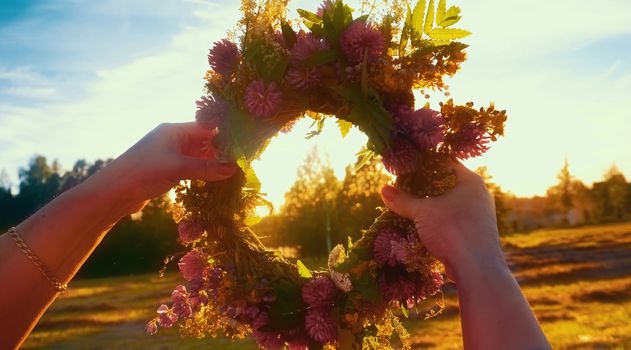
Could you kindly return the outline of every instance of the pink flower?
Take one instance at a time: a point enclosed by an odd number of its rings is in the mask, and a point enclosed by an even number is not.
[[[185,280],[190,281],[202,279],[203,277],[204,268],[208,265],[205,257],[197,250],[192,250],[183,256],[178,264],[181,273]]]
[[[445,132],[444,128],[445,122],[443,117],[436,111],[426,108],[422,108],[409,113],[400,113],[396,114],[394,119],[398,129],[409,136],[419,149],[424,150],[435,148],[439,143],[443,141]]]
[[[237,66],[239,59],[239,50],[235,43],[223,38],[221,41],[215,42],[213,48],[209,52],[208,59],[211,66],[216,72],[225,76],[229,76]]]
[[[318,16],[322,18],[323,17],[325,13],[329,15],[329,17],[334,9],[334,4],[332,0],[326,0],[318,7],[317,12],[316,12]]]
[[[457,132],[448,136],[447,143],[450,145],[452,153],[459,159],[466,159],[479,156],[489,150],[488,144],[489,138],[484,128],[473,124],[468,124]]]
[[[277,332],[263,332],[258,330],[253,332],[254,337],[256,341],[260,347],[266,350],[279,350],[284,348],[285,341],[281,338],[281,334]]]
[[[341,47],[348,61],[354,64],[358,64],[362,62],[364,57],[364,52],[367,56],[368,61],[373,61],[380,57],[384,51],[385,47],[384,38],[377,28],[364,21],[356,21],[349,25],[343,33],[340,38]]]
[[[416,167],[417,151],[413,144],[409,141],[401,137],[395,137],[392,141],[382,156],[382,162],[387,171],[394,175],[408,174],[414,171]]]
[[[394,266],[405,262],[401,260],[405,258],[405,254],[401,249],[401,245],[405,244],[406,241],[401,231],[395,228],[386,228],[379,233],[375,239],[373,251],[375,259],[380,266],[388,265],[389,266]]]
[[[334,341],[337,335],[337,327],[329,315],[329,311],[326,311],[318,309],[308,309],[305,318],[305,328],[310,337],[320,343],[325,344]]]
[[[214,129],[227,118],[229,111],[228,105],[223,101],[210,95],[200,97],[200,100],[196,101],[197,109],[195,117],[198,124],[209,129]]]
[[[305,284],[302,289],[302,298],[305,303],[311,307],[318,308],[331,308],[335,302],[335,299],[338,293],[338,290],[334,283],[328,277],[324,277],[316,277]]]
[[[377,279],[378,286],[382,293],[385,300],[388,301],[393,301],[406,302],[407,300],[415,297],[417,290],[417,286],[412,275],[401,266],[393,268],[384,268],[380,273]]]
[[[177,321],[178,317],[176,314],[165,305],[163,304],[158,308],[157,312],[159,316],[158,317],[158,324],[163,328],[169,328],[173,326]]]
[[[202,225],[198,222],[194,220],[188,219],[183,219],[178,225],[178,231],[180,239],[183,243],[191,243],[200,239],[204,232],[205,231]]]
[[[316,86],[320,83],[322,76],[318,68],[302,68],[290,67],[285,78],[288,85],[297,90],[304,91]]]
[[[153,335],[157,333],[157,322],[156,320],[152,320],[146,325],[145,330],[148,334]]]
[[[272,82],[268,84],[261,79],[252,81],[246,90],[245,97],[245,103],[249,112],[259,117],[269,117],[274,115],[279,112],[282,100],[282,93],[275,82]]]
[[[313,34],[300,31],[297,35],[297,39],[295,44],[292,50],[291,55],[292,62],[296,65],[301,65],[315,54],[326,49],[328,47],[326,43],[321,39],[314,36]]]

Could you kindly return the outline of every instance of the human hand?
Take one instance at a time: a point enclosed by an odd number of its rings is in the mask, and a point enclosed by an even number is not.
[[[414,221],[420,238],[429,251],[445,264],[449,278],[457,282],[459,274],[466,274],[469,269],[491,264],[502,267],[506,265],[500,245],[494,203],[480,176],[460,164],[455,164],[454,168],[457,176],[457,186],[440,196],[429,198],[419,198],[390,186],[385,186],[382,191],[383,200],[390,210],[401,216]]]
[[[112,191],[121,199],[123,207],[129,207],[128,211],[133,212],[139,210],[147,200],[165,193],[184,179],[193,179],[209,181],[218,181],[231,177],[235,172],[237,168],[236,164],[219,161],[212,145],[212,138],[216,135],[216,131],[204,128],[193,122],[185,123],[161,124],[145,136],[136,144],[88,180],[89,185],[102,187]]]

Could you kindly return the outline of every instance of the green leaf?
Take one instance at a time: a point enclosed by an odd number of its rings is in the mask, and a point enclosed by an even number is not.
[[[412,25],[415,31],[420,35],[423,31],[424,16],[425,14],[426,0],[419,0],[415,6],[411,17]],[[409,4],[408,9],[409,11]]]
[[[345,120],[340,119],[336,119],[338,120],[336,121],[341,134],[344,139],[348,134],[353,125],[353,124]]]
[[[305,61],[304,64],[307,67],[313,67],[330,63],[336,61],[340,56],[338,51],[333,49],[329,49],[321,51],[314,54]]]
[[[446,1],[444,0],[439,0],[437,7],[436,16],[435,21],[437,25],[443,21],[445,17],[446,13]]]
[[[253,190],[257,192],[260,192],[261,187],[261,183],[256,174],[253,168],[248,164],[246,168],[244,170],[242,166],[242,168],[244,171],[246,178],[246,182],[244,186],[244,188],[248,188]],[[239,166],[241,166],[238,161]]]
[[[437,21],[437,25],[444,28],[448,27],[456,23],[461,19],[460,12],[461,12],[460,8],[456,6],[451,6],[446,12],[441,22]]]
[[[356,171],[360,170],[363,166],[367,164],[371,159],[375,157],[376,153],[370,150],[366,150],[366,153],[363,154],[362,157],[361,161],[356,165],[355,170]]]
[[[406,317],[404,318],[409,318],[409,312],[407,308],[402,304],[401,305],[401,310],[403,314]]]
[[[283,79],[289,65],[290,60],[289,56],[284,56],[286,57],[281,57],[279,61],[275,64],[271,70],[266,70],[266,74],[262,76],[265,79],[271,81],[279,81]]]
[[[342,32],[345,27],[345,9],[344,5],[342,1],[336,1],[332,19],[333,21],[334,27],[336,31],[338,34]]]
[[[299,286],[285,280],[279,280],[272,285],[275,292],[277,301],[272,306],[268,313],[269,317],[269,323],[260,330],[269,332],[292,328],[304,319],[305,306],[302,301],[301,296],[301,290]]]
[[[295,44],[297,40],[296,34],[291,26],[287,22],[283,21],[281,24],[281,28],[284,39],[287,46],[287,47],[291,49]]]
[[[440,40],[438,41],[447,40],[451,40],[460,39],[465,37],[471,34],[471,32],[462,29],[450,28],[435,28],[428,33],[429,37],[435,40]]]
[[[434,0],[430,0],[429,3],[425,20],[424,27],[424,33],[427,34],[432,30],[434,21]]]
[[[297,11],[300,16],[306,20],[313,23],[318,24],[322,22],[322,19],[315,13],[302,9],[298,9]]]
[[[407,8],[406,17],[403,28],[402,29],[399,46],[399,56],[404,56],[404,52],[408,43],[410,37],[410,33],[413,29],[412,14],[409,4],[407,4]]]
[[[313,276],[309,269],[307,268],[301,260],[297,260],[296,264],[298,268],[298,272],[301,277],[306,278],[313,278]]]

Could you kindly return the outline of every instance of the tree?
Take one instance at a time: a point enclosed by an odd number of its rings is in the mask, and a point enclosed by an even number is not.
[[[625,177],[614,164],[604,175],[604,181],[600,182],[594,183],[592,190],[592,197],[594,201],[596,209],[596,214],[599,221],[613,221],[625,219],[628,213],[626,203],[629,192],[629,187]]]
[[[479,174],[483,180],[488,190],[493,197],[495,202],[496,218],[498,229],[500,233],[507,233],[511,228],[508,222],[507,217],[509,210],[508,204],[506,198],[506,194],[502,191],[501,187],[492,181],[492,176],[488,173],[488,169],[485,165],[476,169],[475,172]]]
[[[285,203],[281,209],[281,214],[285,219],[283,224],[279,229],[278,238],[286,244],[301,246],[303,254],[309,256],[317,256],[326,255],[332,243],[341,241],[337,211],[337,196],[341,186],[339,181],[335,176],[332,166],[322,161],[315,147],[307,156],[303,164],[298,170],[297,180],[285,195]]]
[[[380,191],[382,187],[392,180],[392,179],[384,170],[379,159],[373,158],[358,169],[361,159],[362,158],[358,158],[357,162],[352,166],[347,167],[338,201],[339,215],[345,220],[341,220],[341,225],[342,233],[355,239],[359,238],[360,230],[368,228],[379,214],[377,207],[382,207],[383,203],[381,198]]]

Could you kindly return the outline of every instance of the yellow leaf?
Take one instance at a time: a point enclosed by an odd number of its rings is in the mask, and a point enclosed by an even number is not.
[[[424,25],[424,32],[429,35],[429,32],[432,31],[434,20],[434,0],[430,0],[428,7]]]
[[[460,12],[460,8],[456,6],[451,6],[446,12],[442,20],[440,21],[437,20],[437,25],[443,27],[443,28],[448,27],[456,23],[461,19]]]
[[[313,278],[313,276],[311,272],[309,270],[304,264],[301,260],[297,260],[296,264],[298,268],[299,275],[304,278]]]
[[[337,124],[343,138],[347,136],[353,124],[345,120],[339,119],[337,119]]]
[[[444,0],[439,0],[437,8],[435,21],[438,26],[443,20],[444,20],[446,12],[446,1]]]
[[[451,40],[463,38],[471,34],[471,32],[462,29],[450,28],[435,28],[429,32],[428,36],[434,40],[442,41],[447,40]]]
[[[417,33],[422,34],[423,30],[423,27],[425,11],[426,1],[424,0],[419,0],[415,6],[411,17],[412,25],[414,29]]]
[[[256,215],[254,215],[246,217],[243,223],[247,226],[253,226],[261,222],[262,218]]]

